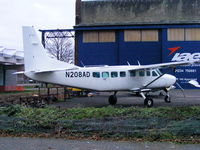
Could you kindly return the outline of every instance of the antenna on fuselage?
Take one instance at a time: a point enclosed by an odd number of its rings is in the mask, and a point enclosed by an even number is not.
[[[130,64],[127,60],[127,63],[130,67]]]
[[[137,61],[139,66],[141,66],[140,62],[139,61],[138,59]]]

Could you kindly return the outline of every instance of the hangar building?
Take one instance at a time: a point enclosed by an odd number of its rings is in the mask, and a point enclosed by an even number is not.
[[[142,64],[164,63],[165,62],[189,60],[198,60],[200,57],[200,0],[76,0],[76,26],[74,27],[76,32],[76,47],[75,60],[77,64],[81,65],[81,62],[86,65],[124,65],[128,62],[132,65],[137,64],[137,60]],[[187,82],[192,79],[200,80],[200,69],[199,65],[196,65],[191,67],[192,66],[181,67],[175,70],[175,73],[184,88],[192,88]]]
[[[18,51],[14,49],[10,49],[0,46],[0,92],[7,91],[20,91],[24,89],[20,86],[17,86],[17,83],[20,83],[20,79],[22,81],[24,80],[23,75],[15,75],[12,73],[23,70],[24,66],[24,55],[23,51]]]

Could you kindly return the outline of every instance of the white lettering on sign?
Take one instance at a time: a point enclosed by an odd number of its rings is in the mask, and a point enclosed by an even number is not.
[[[175,72],[178,73],[184,72],[184,70],[182,69],[175,69]]]
[[[194,54],[188,53],[176,53],[172,59],[172,61],[195,61],[200,60],[200,53],[192,53]]]
[[[198,71],[195,69],[185,69],[185,73],[186,72],[192,73],[191,72],[193,73]]]

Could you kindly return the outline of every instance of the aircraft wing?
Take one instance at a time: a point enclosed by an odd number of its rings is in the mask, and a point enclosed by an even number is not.
[[[200,63],[200,61],[191,61],[193,62],[189,61],[183,61],[179,62],[175,62],[163,63],[158,64],[144,65],[138,66],[137,68],[131,69],[129,71],[133,70],[137,70],[150,69],[154,69],[169,68],[174,68],[178,66],[190,65]]]

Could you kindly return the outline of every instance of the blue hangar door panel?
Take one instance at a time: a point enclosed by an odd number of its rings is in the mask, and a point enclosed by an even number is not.
[[[200,41],[183,41],[179,42],[177,41],[175,42],[166,42],[166,43],[163,50],[163,60],[164,62],[168,62],[173,61],[171,62],[187,61],[191,61],[200,60]],[[181,67],[177,67],[175,70],[175,76],[177,77],[179,85],[180,83],[183,88],[195,88],[188,83],[191,80],[198,80],[196,81],[200,82],[200,64],[195,64],[191,66],[191,65]]]
[[[115,31],[82,31],[84,32],[79,32],[77,36],[78,36],[78,49],[77,53],[78,63],[80,66],[82,62],[85,65],[117,65],[117,51],[116,53],[117,44],[116,40]]]
[[[160,31],[158,30],[145,30],[137,29],[139,30],[133,29],[135,30],[125,30],[120,32],[120,38],[119,43],[120,41],[119,48],[119,62],[124,65],[128,62],[132,65],[137,64],[138,60],[139,61],[141,65],[149,64],[160,63],[162,62],[162,48],[160,37]]]

